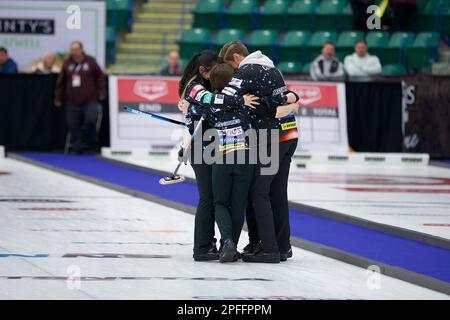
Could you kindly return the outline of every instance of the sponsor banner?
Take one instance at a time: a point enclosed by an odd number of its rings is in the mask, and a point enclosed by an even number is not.
[[[174,146],[180,142],[184,128],[167,123],[128,113],[123,110],[123,106],[130,106],[148,112],[160,113],[179,121],[183,121],[184,119],[177,107],[178,99],[178,78],[156,77],[123,77],[109,76],[110,100],[111,148],[149,148],[161,146],[168,147]],[[288,130],[298,127],[300,135],[299,151],[348,151],[348,145],[346,115],[345,83],[287,82],[287,87],[299,95],[301,105],[297,119],[297,123],[287,123],[283,129]],[[219,95],[215,100],[224,98]]]
[[[287,82],[288,89],[297,93],[300,98],[300,104],[299,115],[297,116],[298,128],[300,136],[300,142],[298,145],[298,150],[307,152],[314,151],[321,151],[344,152],[348,151],[347,123],[346,118],[346,108],[345,83],[302,82]]]
[[[105,68],[105,2],[99,1],[41,1],[1,0],[0,5],[0,45],[8,49],[10,57],[16,61],[20,70],[28,70],[43,57],[46,52],[51,51],[57,55],[57,64],[60,65],[64,56],[68,53],[70,43],[75,40],[81,41],[87,54],[94,56],[101,67]]]

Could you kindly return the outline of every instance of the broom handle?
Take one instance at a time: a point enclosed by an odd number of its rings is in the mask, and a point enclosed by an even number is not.
[[[181,164],[184,162],[179,162],[172,176],[176,176],[178,172],[179,168],[180,170]]]
[[[194,141],[195,137],[198,132],[203,121],[205,117],[203,114],[201,118],[199,121],[199,122],[195,128],[191,138],[191,144]],[[172,177],[176,176],[180,168],[183,161],[180,161],[177,166],[174,172],[173,173]],[[184,149],[187,150],[190,145]]]

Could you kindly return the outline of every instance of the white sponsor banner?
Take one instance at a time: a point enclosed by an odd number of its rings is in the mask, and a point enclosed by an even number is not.
[[[183,127],[144,116],[126,112],[122,108],[129,106],[144,111],[156,113],[183,122],[183,117],[177,108],[178,96],[178,78],[150,77],[127,77],[109,76],[109,87],[111,144],[112,149],[146,149],[163,146],[169,148],[179,143],[183,134]],[[299,95],[301,100],[299,114],[297,118],[300,140],[298,151],[312,152],[316,151],[339,152],[347,152],[349,148],[347,134],[346,111],[345,83],[298,82],[287,82],[288,88],[294,91]]]
[[[349,148],[347,130],[345,83],[307,82],[288,81],[286,83],[288,88],[298,94],[300,98],[300,104],[299,115],[296,117],[299,129],[300,137],[300,142],[298,146],[298,151],[313,152],[317,151],[336,152],[347,152]]]
[[[70,43],[75,40],[81,41],[84,45],[84,49],[87,54],[94,56],[101,67],[105,68],[105,3],[90,1],[26,1],[16,0],[12,1],[0,0],[0,45],[8,49],[10,57],[16,61],[20,70],[28,70],[32,64],[41,58],[47,52],[52,52],[56,54],[60,63],[64,55],[68,53]]]

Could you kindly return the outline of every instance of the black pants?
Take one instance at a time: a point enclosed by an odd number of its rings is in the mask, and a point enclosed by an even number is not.
[[[215,217],[223,240],[231,239],[236,244],[238,243],[244,222],[244,215],[247,203],[249,190],[253,176],[253,164],[214,164],[212,171],[213,191],[214,199]]]
[[[258,231],[263,251],[268,252],[287,252],[290,247],[290,236],[289,213],[287,190],[290,165],[292,157],[297,147],[298,139],[294,139],[279,144],[279,169],[277,173],[273,175],[262,175],[261,172],[262,165],[258,164],[256,165],[252,187],[252,197]]]
[[[418,9],[416,4],[408,4],[396,4],[393,9],[393,20],[392,24],[395,31],[415,31],[417,22],[417,15]]]
[[[370,15],[368,14],[367,13],[367,7],[375,3],[374,2],[373,0],[350,0],[350,2],[353,14],[352,16],[353,18],[353,29],[358,31],[362,31],[366,32],[368,30],[366,22]]]
[[[212,187],[212,165],[202,164],[193,164],[191,161],[191,164],[195,174],[197,187],[199,195],[199,201],[197,207],[195,216],[194,239],[194,254],[199,254],[203,253],[209,249],[214,240],[214,232],[215,234],[214,226],[215,222],[214,211]]]
[[[246,221],[248,233],[249,241],[251,243],[257,244],[261,241],[260,240],[258,233],[258,229],[255,214],[255,209],[254,211],[252,196],[251,197],[252,184],[249,191],[247,204],[246,211]]]
[[[70,135],[70,148],[75,151],[80,151],[84,149],[94,149],[97,145],[97,133],[96,126],[98,115],[98,103],[95,101],[78,105],[67,103],[67,122]]]

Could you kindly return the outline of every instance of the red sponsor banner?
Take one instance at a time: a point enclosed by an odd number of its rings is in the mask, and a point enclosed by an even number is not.
[[[118,78],[118,98],[119,102],[138,103],[170,103],[175,104],[179,101],[178,94],[178,87],[179,79],[177,78],[172,79],[166,78]]]
[[[336,84],[305,83],[293,82],[287,82],[287,86],[289,90],[296,92],[300,98],[300,103],[303,107],[326,108],[338,108],[338,97],[337,88]]]
[[[137,103],[177,103],[179,99],[178,94],[178,88],[179,78],[118,78],[118,98],[119,102]],[[337,86],[333,84],[307,83],[295,82],[287,82],[287,87],[298,94],[301,100],[301,105],[307,107],[317,107],[338,108],[338,99]]]

